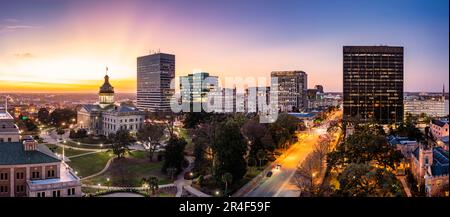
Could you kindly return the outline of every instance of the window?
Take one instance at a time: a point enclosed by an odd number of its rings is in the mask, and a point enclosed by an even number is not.
[[[45,192],[38,192],[37,195],[37,197],[45,197]]]
[[[48,170],[47,173],[47,177],[55,177],[55,170]]]
[[[25,190],[24,185],[19,185],[17,186],[16,187],[16,192],[19,193],[23,193]]]
[[[40,178],[40,173],[38,172],[32,172],[32,179],[35,179]]]
[[[8,186],[0,186],[0,193],[8,193]]]
[[[8,173],[0,173],[0,180],[8,180]]]
[[[60,190],[57,190],[52,192],[54,198],[55,197],[60,197]]]
[[[10,138],[8,138],[8,142],[11,142],[13,140]]]
[[[71,188],[67,189],[67,194],[68,196],[75,195],[75,188]]]
[[[24,173],[22,172],[17,172],[16,175],[16,179],[24,179]]]

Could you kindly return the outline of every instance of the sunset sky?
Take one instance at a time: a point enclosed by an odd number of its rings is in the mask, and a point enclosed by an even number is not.
[[[342,91],[342,45],[388,45],[405,47],[405,91],[441,91],[443,83],[448,91],[449,81],[449,0],[443,0],[379,0],[375,1],[325,0],[268,1],[264,0],[194,0],[128,1],[99,0],[95,1],[37,0],[22,0],[18,1],[0,0],[0,92],[95,92],[101,84],[107,65],[112,84],[118,92],[135,92],[136,80],[136,58],[155,50],[176,55],[176,76],[188,74],[194,70],[201,70],[217,76],[269,76],[272,70],[302,70],[308,73],[308,85],[323,84],[326,91]]]

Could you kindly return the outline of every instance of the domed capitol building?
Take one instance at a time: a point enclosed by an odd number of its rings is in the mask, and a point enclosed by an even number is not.
[[[145,113],[137,109],[136,107],[120,105],[114,101],[114,88],[109,81],[109,77],[106,72],[103,85],[100,86],[99,95],[99,102],[94,104],[89,104],[81,105],[77,112],[77,124],[79,128],[87,129],[89,133],[96,135],[102,135],[107,136],[121,129],[126,129],[133,133],[140,129],[144,123],[145,117]]]

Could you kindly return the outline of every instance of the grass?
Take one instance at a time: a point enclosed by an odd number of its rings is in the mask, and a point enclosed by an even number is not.
[[[70,159],[71,161],[67,163],[74,169],[74,170],[78,172],[78,176],[83,177],[85,177],[96,173],[102,170],[105,166],[107,162],[112,156],[109,152],[100,152],[92,154],[91,154],[78,157]]]
[[[104,149],[108,147],[109,146],[103,145],[101,148],[100,145],[96,146],[90,145],[78,144],[77,142],[71,141],[66,141],[65,145],[74,147],[90,149]]]
[[[77,150],[70,148],[65,148],[65,156],[69,157],[72,156],[87,153],[91,151]],[[45,144],[47,147],[55,153],[60,154],[62,154],[62,148],[53,144]]]
[[[104,143],[103,144],[107,143],[107,140],[105,138],[101,137],[97,138],[89,137],[84,137],[86,138],[74,139],[78,142],[90,144],[100,144]]]
[[[115,159],[110,166],[110,168],[104,173],[100,175],[84,181],[84,184],[93,185],[101,184],[106,186],[110,185],[112,186],[133,187],[137,187],[141,186],[141,182],[142,178],[147,177],[154,176],[158,178],[160,185],[165,184],[172,183],[166,175],[161,173],[161,170],[163,163],[162,161],[158,162],[150,162],[147,157],[147,153],[143,151],[133,151],[124,158],[120,159]],[[108,177],[111,181],[107,182]]]

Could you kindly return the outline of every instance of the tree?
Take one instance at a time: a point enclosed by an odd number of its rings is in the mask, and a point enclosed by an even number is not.
[[[399,163],[402,157],[401,153],[387,143],[385,136],[375,134],[374,131],[362,130],[364,131],[357,131],[350,136],[348,136],[344,142],[337,145],[336,149],[328,154],[327,161],[328,164],[331,168],[344,167],[352,162],[358,164],[363,163],[368,163],[373,161],[381,167],[395,169],[397,164]]]
[[[287,148],[287,146],[291,141],[294,135],[298,128],[299,124],[300,121],[296,118],[290,115],[285,113],[280,113],[276,121],[273,123],[269,124],[269,131],[272,136],[272,139],[275,144],[277,148],[284,147],[282,148]]]
[[[203,112],[189,112],[185,114],[184,119],[184,127],[190,129],[190,128],[194,128],[198,125],[203,123],[207,123],[207,122],[210,118],[212,115],[211,113]]]
[[[184,139],[185,138],[179,138],[176,136],[172,136],[174,137],[170,138],[166,147],[165,154],[165,160],[162,169],[163,172],[166,173],[168,168],[173,167],[177,169],[177,173],[181,171],[184,160],[184,150],[187,143]]]
[[[245,157],[248,147],[247,143],[244,138],[240,131],[241,124],[233,118],[228,118],[226,121],[222,122],[218,125],[216,136],[215,143],[212,148],[215,153],[215,160],[214,169],[216,178],[220,180],[221,175],[227,172],[231,173],[233,177],[233,182],[240,180],[245,174],[247,170],[247,163]]]
[[[228,185],[232,183],[233,179],[233,175],[231,173],[227,172],[222,175],[222,180],[225,184],[225,189],[224,193],[226,193],[223,195],[227,195],[228,193]]]
[[[315,181],[315,179],[320,173],[322,165],[319,160],[316,152],[312,152],[312,153],[308,155],[299,167],[297,168],[296,179],[297,186],[301,189],[303,195],[310,196],[316,195],[318,192],[319,185]]]
[[[152,161],[156,148],[159,143],[160,139],[163,137],[164,133],[164,128],[162,125],[150,123],[146,123],[137,133],[137,138],[144,143],[150,145],[145,149],[147,150],[150,161]]]
[[[170,167],[166,169],[167,174],[171,177],[171,180],[174,180],[174,175],[177,173],[178,169],[174,167]]]
[[[259,159],[257,155],[258,152],[263,151],[263,152],[267,151],[271,152],[275,149],[269,132],[267,128],[264,124],[260,123],[257,117],[245,122],[242,127],[242,132],[249,142],[250,149],[248,158],[249,160],[254,159]]]
[[[62,135],[66,134],[65,133],[65,130],[61,128],[57,128],[56,130],[57,136],[58,134],[61,140],[62,138],[61,139]]]
[[[110,139],[112,142],[112,149],[114,154],[117,155],[118,158],[122,158],[128,149],[128,148],[131,144],[133,140],[128,130],[122,129],[120,130],[119,130],[114,134],[110,134]]]
[[[147,190],[147,189],[150,190],[152,195],[154,195],[158,189],[159,187],[158,183],[159,181],[157,177],[151,176],[147,178],[143,178],[141,181],[143,187]]]
[[[65,108],[61,109],[55,109],[50,115],[50,119],[54,126],[66,127],[71,120],[76,118],[77,113],[75,112],[77,111],[70,109]],[[67,123],[65,124],[62,123]]]
[[[88,136],[87,131],[86,129],[81,129],[75,130],[71,129],[70,131],[69,138],[73,139],[77,139],[84,138]]]
[[[41,108],[40,108],[37,115],[38,119],[41,123],[47,124],[51,121],[50,116],[50,114],[47,108],[43,107]]]
[[[394,174],[385,169],[381,168],[373,167],[366,163],[362,164],[351,164],[346,167],[342,173],[338,176],[339,184],[340,188],[336,192],[337,196],[365,197],[374,196],[382,197],[395,196],[401,196],[401,184],[397,180]]]
[[[266,159],[266,152],[264,150],[260,149],[257,153],[257,158],[259,161],[259,167],[263,166],[262,165],[262,161]]]
[[[195,157],[194,166],[193,170],[200,174],[205,174],[212,171],[213,164],[215,156],[213,151],[211,147],[214,146],[216,139],[215,137],[217,125],[214,120],[208,123],[199,124],[197,128],[189,130],[192,140],[194,147],[193,153]]]
[[[318,159],[321,164],[323,163],[328,152],[330,147],[330,141],[328,138],[321,141],[318,141],[314,146],[314,152],[315,152]],[[320,168],[322,168],[321,166]],[[321,173],[321,170],[320,171]]]

